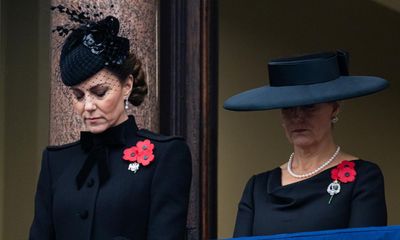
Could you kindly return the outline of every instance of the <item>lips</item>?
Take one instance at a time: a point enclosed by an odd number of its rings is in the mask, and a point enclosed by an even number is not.
[[[89,117],[85,118],[85,121],[94,122],[100,119],[99,117]]]
[[[292,130],[292,132],[297,133],[299,133],[307,131],[307,129],[294,129],[296,130]]]

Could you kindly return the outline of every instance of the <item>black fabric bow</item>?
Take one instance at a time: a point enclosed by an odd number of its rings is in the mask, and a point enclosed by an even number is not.
[[[81,132],[81,139],[80,139],[82,147],[85,152],[89,152],[89,154],[78,174],[76,177],[76,182],[79,191],[85,182],[95,164],[98,163],[98,173],[100,185],[101,186],[107,181],[110,176],[110,173],[108,167],[108,161],[109,149],[116,146],[120,146],[125,144],[124,131],[124,123],[116,127],[111,128],[104,132],[99,134],[95,134],[88,132]]]

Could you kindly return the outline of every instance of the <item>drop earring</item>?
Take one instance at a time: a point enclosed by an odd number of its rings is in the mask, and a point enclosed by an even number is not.
[[[332,117],[331,122],[334,124],[338,122],[339,118],[337,116],[333,116],[335,117]]]
[[[127,97],[125,100],[124,106],[125,110],[128,110],[129,108],[129,102]]]

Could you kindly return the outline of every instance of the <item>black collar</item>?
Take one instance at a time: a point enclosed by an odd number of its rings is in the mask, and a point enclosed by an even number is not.
[[[111,146],[126,145],[128,136],[132,136],[132,130],[135,134],[138,130],[134,117],[131,115],[129,115],[127,120],[120,124],[116,126],[110,128],[101,133],[96,134],[86,131],[82,131],[80,135],[80,140],[82,148],[86,151],[90,151],[93,147],[98,146]]]
[[[138,130],[134,117],[130,115],[126,121],[114,127],[112,127],[101,133],[95,134],[88,132],[81,132],[81,138],[80,140],[82,148],[85,152],[89,152],[89,154],[78,174],[76,177],[76,181],[78,190],[82,187],[90,173],[91,170],[96,163],[98,164],[98,170],[99,174],[100,186],[102,186],[108,179],[110,175],[109,170],[107,165],[108,151],[109,147],[118,146],[122,146],[127,145],[128,137],[137,132]]]

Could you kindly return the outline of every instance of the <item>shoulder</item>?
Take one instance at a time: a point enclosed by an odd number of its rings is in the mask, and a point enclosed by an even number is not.
[[[258,181],[263,181],[263,182],[268,179],[271,175],[276,174],[280,174],[280,167],[279,167],[263,172],[257,174],[252,177],[254,181],[260,182]]]
[[[190,150],[183,137],[177,136],[168,136],[156,133],[150,131],[145,129],[142,129],[137,132],[137,135],[141,138],[149,140],[155,145],[156,153],[157,154],[165,155],[166,156],[170,154],[174,154],[175,158],[179,158],[179,156],[186,158],[191,155]]]
[[[137,135],[141,138],[150,140],[158,149],[162,149],[161,151],[177,150],[178,148],[178,151],[183,148],[188,149],[188,147],[183,137],[177,136],[169,136],[156,133],[150,131],[146,129],[142,129],[137,132]]]
[[[79,140],[77,141],[61,145],[53,145],[47,146],[45,150],[51,152],[55,152],[70,149],[75,148],[80,146],[80,142]]]
[[[159,176],[164,176],[170,174],[176,174],[178,171],[181,177],[187,176],[185,177],[191,176],[192,167],[192,159],[191,152],[188,146],[182,137],[176,136],[168,136],[160,134],[155,133],[148,130],[141,129],[136,133],[139,137],[145,140],[149,140],[154,145],[153,149],[154,153],[154,157],[158,171],[163,173]]]
[[[375,163],[370,161],[359,159],[354,161],[355,165],[356,172],[357,171],[363,172],[376,171],[381,172],[380,167]]]
[[[158,142],[169,142],[179,140],[183,141],[184,140],[183,137],[177,136],[169,136],[156,133],[153,132],[146,129],[141,129],[137,131],[137,135],[144,138]]]
[[[274,178],[273,175],[279,175],[280,173],[280,167],[270,170],[256,174],[251,177],[250,178],[247,183],[245,188],[249,189],[257,188],[259,187],[264,188],[267,183],[271,177]]]
[[[80,164],[84,160],[84,156],[80,141],[76,141],[71,143],[55,146],[48,146],[44,149],[42,159],[42,165],[46,165],[47,169],[51,169],[52,176],[59,176],[72,164]]]
[[[384,179],[383,174],[379,166],[375,163],[369,161],[363,160],[356,160],[355,162],[356,178],[356,182],[364,184],[378,184],[382,183],[383,184]]]
[[[275,169],[268,171],[257,174],[250,177],[250,178],[245,185],[244,189],[242,194],[241,203],[246,203],[253,204],[254,199],[258,199],[258,196],[265,196],[266,191],[267,191],[269,179],[276,169]]]

